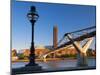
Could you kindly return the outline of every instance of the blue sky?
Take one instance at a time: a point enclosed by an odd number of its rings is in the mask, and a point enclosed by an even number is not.
[[[58,28],[58,40],[60,40],[64,34],[64,33],[73,31],[85,28],[92,26],[96,25],[95,24],[95,8],[96,10],[95,6],[89,6],[79,5],[63,4],[54,4],[46,3],[30,2],[17,2],[19,1],[15,2],[16,1],[12,2],[12,48],[14,48],[18,50],[26,48],[30,48],[31,38],[31,24],[28,19],[27,16],[26,16],[29,11],[31,5],[32,7],[32,5],[36,6],[36,9],[39,15],[40,16],[38,20],[35,24],[35,43],[36,47],[38,45],[44,45],[42,46],[48,45],[52,45],[53,41],[53,26],[55,26],[55,24]]]

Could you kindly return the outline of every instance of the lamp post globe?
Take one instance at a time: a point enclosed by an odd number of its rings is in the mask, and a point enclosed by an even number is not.
[[[36,13],[36,9],[35,6],[31,6],[30,11],[27,15],[28,18],[32,25],[32,31],[31,44],[30,50],[29,63],[25,66],[34,66],[39,65],[35,63],[35,53],[34,40],[34,26],[36,21],[38,20],[39,16],[37,12]]]
[[[30,12],[27,14],[27,16],[30,22],[33,23],[37,21],[39,17],[38,12],[37,14],[36,7],[35,6],[31,6]]]

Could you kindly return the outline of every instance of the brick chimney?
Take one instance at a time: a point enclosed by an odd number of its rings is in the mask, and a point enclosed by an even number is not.
[[[57,48],[58,38],[58,30],[57,26],[54,26],[53,29],[53,47],[54,49]]]

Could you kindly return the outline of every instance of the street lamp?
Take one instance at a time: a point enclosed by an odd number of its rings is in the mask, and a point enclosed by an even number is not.
[[[32,25],[32,36],[31,45],[30,52],[29,63],[25,66],[36,66],[39,65],[35,63],[35,53],[34,40],[34,26],[36,21],[38,20],[39,16],[37,12],[36,13],[36,9],[35,6],[31,6],[30,11],[27,15],[28,18]]]
[[[42,70],[42,67],[35,63],[35,53],[34,40],[34,25],[37,20],[39,17],[39,15],[37,14],[35,6],[31,6],[30,11],[27,15],[28,18],[32,25],[32,37],[31,44],[30,53],[29,62],[26,66],[25,64],[25,67],[17,68],[18,69],[14,69],[11,71],[15,74],[14,75],[18,73],[18,74],[25,73],[32,73],[37,72]]]

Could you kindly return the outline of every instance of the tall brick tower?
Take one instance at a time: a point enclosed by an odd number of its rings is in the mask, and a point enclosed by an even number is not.
[[[53,29],[53,47],[54,49],[57,48],[58,36],[58,30],[57,26],[54,26]]]

